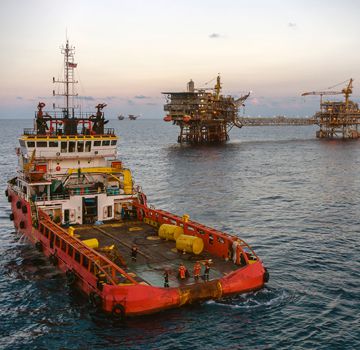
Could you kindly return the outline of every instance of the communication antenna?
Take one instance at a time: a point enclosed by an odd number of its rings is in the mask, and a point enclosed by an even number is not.
[[[75,108],[73,100],[71,106],[70,103],[69,98],[79,96],[75,91],[75,84],[79,83],[75,79],[74,69],[77,68],[77,63],[74,62],[75,47],[69,45],[69,42],[67,38],[66,42],[66,46],[60,46],[61,52],[64,56],[64,76],[63,80],[59,79],[57,80],[53,76],[53,83],[63,84],[64,88],[62,93],[57,93],[53,89],[53,96],[65,96],[65,106],[60,106],[56,108],[62,108],[65,117],[69,117],[71,114],[74,118],[74,110]]]

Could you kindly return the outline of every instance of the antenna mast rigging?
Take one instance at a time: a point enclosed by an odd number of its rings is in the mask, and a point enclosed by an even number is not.
[[[75,84],[79,83],[74,78],[74,70],[77,66],[77,63],[74,62],[75,47],[69,45],[69,41],[67,39],[66,45],[61,47],[61,52],[64,56],[64,80],[56,80],[53,76],[53,83],[64,84],[64,89],[63,93],[57,93],[53,89],[53,96],[65,96],[65,106],[61,107],[56,107],[62,109],[65,117],[70,117],[70,113],[74,118],[74,110],[75,108],[73,100],[71,106],[70,103],[69,98],[79,96],[75,91]]]

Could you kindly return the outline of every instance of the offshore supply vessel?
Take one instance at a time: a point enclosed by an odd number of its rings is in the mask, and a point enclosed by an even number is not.
[[[205,300],[214,299],[263,288],[270,277],[262,262],[250,246],[236,236],[222,232],[191,220],[188,215],[179,216],[149,206],[145,195],[139,186],[134,185],[131,173],[117,157],[118,138],[112,128],[107,128],[103,109],[106,104],[97,104],[95,113],[77,113],[71,102],[76,95],[74,89],[74,71],[77,65],[74,61],[74,48],[67,43],[61,48],[64,55],[64,78],[53,81],[63,84],[65,104],[59,111],[46,112],[44,103],[39,102],[35,116],[34,128],[26,129],[19,139],[20,146],[17,150],[19,168],[17,176],[9,181],[6,193],[12,211],[10,218],[14,223],[16,231],[25,236],[47,257],[51,263],[66,274],[68,284],[79,289],[87,295],[91,304],[120,320],[126,317],[148,314]]]

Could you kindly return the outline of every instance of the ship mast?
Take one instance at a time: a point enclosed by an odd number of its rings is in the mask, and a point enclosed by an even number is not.
[[[58,83],[64,85],[64,89],[62,93],[57,93],[53,89],[53,96],[65,96],[65,106],[60,106],[56,107],[62,109],[65,117],[70,117],[70,113],[74,118],[74,108],[75,110],[74,101],[70,106],[69,97],[75,97],[79,95],[75,91],[75,84],[79,83],[74,78],[74,70],[77,66],[77,63],[74,62],[75,47],[69,45],[69,41],[67,39],[66,45],[61,47],[61,52],[64,56],[64,80],[57,80],[53,77],[53,83]]]

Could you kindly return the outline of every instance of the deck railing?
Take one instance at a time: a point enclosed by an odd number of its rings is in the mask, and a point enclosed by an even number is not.
[[[133,284],[139,284],[136,280],[129,275],[121,268],[110,260],[93,249],[84,244],[81,240],[71,235],[65,230],[53,222],[45,212],[39,209],[38,211],[39,219],[39,232],[49,241],[49,245],[52,246],[59,251],[62,251],[80,266],[86,269],[97,278],[102,274],[102,281],[107,284],[116,285],[126,282]]]

